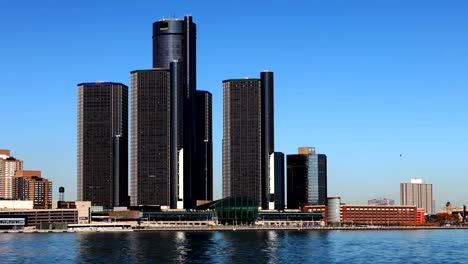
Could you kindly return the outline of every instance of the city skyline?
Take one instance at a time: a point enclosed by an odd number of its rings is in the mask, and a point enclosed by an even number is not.
[[[420,176],[433,184],[437,210],[448,200],[457,205],[468,202],[463,189],[454,187],[468,183],[466,159],[468,144],[464,136],[468,131],[465,101],[467,97],[467,38],[461,34],[468,24],[462,10],[466,10],[466,3],[458,2],[450,6],[418,1],[411,4],[395,3],[311,4],[299,2],[293,12],[281,12],[281,7],[287,3],[272,3],[268,12],[258,14],[261,5],[253,2],[251,11],[232,4],[212,6],[222,14],[207,10],[210,6],[188,3],[152,5],[148,1],[137,7],[115,4],[111,9],[115,12],[140,11],[139,15],[124,19],[98,17],[110,8],[106,4],[91,4],[71,7],[63,3],[49,7],[33,3],[31,8],[23,11],[17,3],[4,4],[5,14],[0,20],[6,27],[0,30],[7,41],[1,44],[0,70],[4,73],[0,104],[7,111],[0,134],[0,148],[12,150],[16,156],[28,161],[28,167],[40,168],[56,186],[65,186],[70,200],[77,197],[72,191],[76,188],[76,83],[100,80],[116,81],[129,85],[129,71],[151,66],[151,24],[161,18],[176,13],[178,18],[191,13],[198,23],[198,88],[213,93],[214,198],[220,198],[221,190],[222,80],[246,75],[255,76],[258,71],[267,68],[275,72],[275,150],[291,155],[301,145],[313,145],[328,155],[328,196],[341,196],[344,202],[365,204],[368,199],[383,196],[397,200],[399,183]],[[276,33],[286,29],[292,36],[307,32],[296,40]],[[246,19],[236,20],[235,12],[220,12],[227,9],[242,11]],[[92,19],[88,22],[82,19],[73,20],[85,11]],[[31,72],[25,79],[23,69],[26,65]],[[108,47],[108,41],[112,36],[118,40]],[[95,41],[86,44],[79,39]],[[276,21],[271,26],[266,21]],[[248,43],[239,41],[248,38]]]

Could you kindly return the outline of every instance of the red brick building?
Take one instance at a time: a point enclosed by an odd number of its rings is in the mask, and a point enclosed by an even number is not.
[[[375,205],[341,205],[341,224],[366,225],[398,225],[406,223],[424,223],[424,209],[413,206],[391,206],[381,205],[383,206]],[[324,220],[327,221],[327,211],[326,206],[303,206],[301,211],[310,212],[322,212],[324,215]]]

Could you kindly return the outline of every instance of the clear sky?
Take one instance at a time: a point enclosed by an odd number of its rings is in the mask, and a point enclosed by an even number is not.
[[[129,84],[129,71],[150,68],[152,61],[152,23],[164,17],[181,17],[191,13],[198,28],[197,43],[198,88],[213,93],[214,173],[214,198],[221,198],[222,80],[243,77],[258,77],[261,70],[268,69],[275,72],[275,150],[294,155],[298,146],[315,146],[319,152],[328,155],[328,196],[341,196],[345,203],[366,203],[368,199],[384,196],[399,201],[399,183],[418,177],[433,184],[437,209],[448,201],[455,205],[468,204],[468,1],[395,0],[341,1],[153,1],[19,1],[0,2],[0,148],[12,150],[14,156],[24,160],[25,169],[43,170],[43,176],[54,182],[54,198],[58,197],[58,186],[65,186],[67,199],[76,199],[77,83],[98,80],[107,80]]]

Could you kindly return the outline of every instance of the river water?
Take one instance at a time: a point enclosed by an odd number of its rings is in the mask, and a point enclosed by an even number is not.
[[[430,263],[468,263],[468,230],[405,230],[403,231],[223,231],[201,232],[93,233],[36,233],[0,234],[0,263],[245,263],[249,264],[266,263]]]

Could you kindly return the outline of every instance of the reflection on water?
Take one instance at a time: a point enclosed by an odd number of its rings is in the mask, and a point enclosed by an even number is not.
[[[435,231],[428,230],[424,231],[236,231],[214,232],[165,232],[143,233],[73,233],[47,234],[0,234],[0,263],[246,263],[250,264],[263,263],[428,263],[446,262],[451,263],[465,263],[463,256],[468,246],[468,242],[465,238],[468,234],[468,230],[451,230]]]

